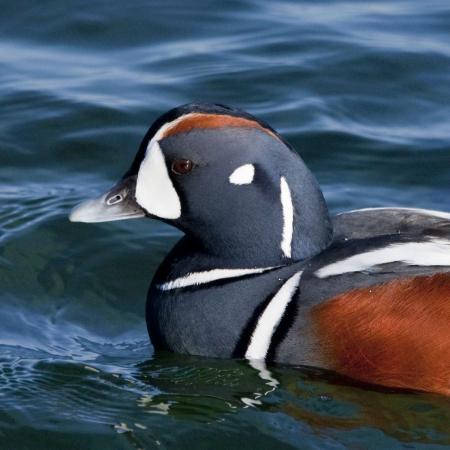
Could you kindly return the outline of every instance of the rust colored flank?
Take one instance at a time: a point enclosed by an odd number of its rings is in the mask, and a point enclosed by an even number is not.
[[[188,132],[194,129],[208,129],[228,127],[235,128],[255,128],[263,131],[273,137],[279,139],[277,135],[270,130],[264,127],[256,121],[250,119],[225,115],[212,114],[192,113],[183,117],[178,121],[175,122],[173,126],[169,127],[163,135],[164,138],[180,133]]]
[[[442,273],[429,276],[419,276],[392,281],[379,285],[351,291],[340,295],[312,309],[312,319],[324,356],[330,367],[337,372],[357,380],[373,384],[433,392],[450,396],[450,273]]]

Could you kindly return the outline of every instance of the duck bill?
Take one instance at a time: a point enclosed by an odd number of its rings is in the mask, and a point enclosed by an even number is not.
[[[104,194],[96,198],[85,201],[73,208],[69,216],[69,220],[73,222],[80,222],[91,223],[113,221],[140,218],[145,217],[147,213],[136,203],[135,196],[136,176],[123,179],[110,190]]]

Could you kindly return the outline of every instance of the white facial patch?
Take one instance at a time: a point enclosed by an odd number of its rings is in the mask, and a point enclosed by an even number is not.
[[[136,183],[136,190],[135,195],[137,203],[145,209],[149,213],[161,218],[168,219],[175,219],[180,217],[181,213],[181,207],[180,200],[171,180],[169,176],[164,156],[158,142],[152,139],[147,150],[146,155],[140,166]]]
[[[259,318],[258,322],[252,336],[245,355],[247,359],[252,360],[265,359],[271,343],[273,335],[281,321],[287,307],[293,298],[301,279],[302,270],[289,278],[282,286],[269,303]]]
[[[423,242],[395,243],[382,248],[355,255],[325,266],[316,271],[315,275],[320,278],[325,278],[343,274],[363,271],[378,265],[396,262],[401,262],[408,265],[423,266],[450,266],[450,241],[443,239],[436,239]]]
[[[285,178],[286,177],[281,177],[280,184],[280,196],[282,208],[283,220],[283,225],[281,247],[283,253],[286,257],[291,258],[291,254],[292,252],[291,248],[292,244],[293,228],[294,212],[291,194],[290,189]]]
[[[250,164],[246,164],[237,168],[233,172],[229,177],[229,183],[237,185],[247,185],[252,183],[254,178],[255,170],[254,165]]]
[[[170,219],[175,219],[181,217],[181,204],[177,193],[170,178],[162,151],[159,145],[159,141],[164,135],[169,130],[191,114],[180,117],[173,121],[165,124],[160,128],[148,144],[145,157],[140,166],[137,178],[135,195],[137,203],[141,206],[149,213],[161,218]]]

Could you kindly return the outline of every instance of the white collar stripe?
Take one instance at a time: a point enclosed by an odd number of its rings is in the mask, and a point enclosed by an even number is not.
[[[271,341],[274,334],[283,317],[287,307],[293,298],[301,280],[302,270],[289,278],[282,286],[269,303],[259,318],[255,329],[252,334],[249,345],[246,352],[245,357],[250,360],[258,360],[265,359],[270,347]]]
[[[291,258],[292,249],[291,248],[292,244],[293,228],[294,212],[291,193],[290,189],[285,177],[281,177],[280,184],[280,195],[282,208],[283,220],[283,225],[281,247],[283,253],[286,257]]]
[[[214,269],[209,271],[195,272],[187,274],[187,275],[168,282],[158,285],[159,290],[165,291],[192,286],[205,284],[216,281],[226,279],[230,279],[253,274],[258,274],[276,268],[274,267],[267,267],[263,268],[232,269]]]

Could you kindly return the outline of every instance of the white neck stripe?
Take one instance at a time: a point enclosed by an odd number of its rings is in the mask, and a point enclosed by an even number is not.
[[[450,240],[442,239],[434,239],[429,241],[419,242],[395,243],[385,247],[358,254],[324,266],[315,272],[316,277],[322,278],[366,270],[374,266],[395,262],[402,262],[409,265],[424,266],[450,266]]]
[[[283,253],[286,257],[291,258],[292,249],[291,248],[292,244],[293,228],[294,213],[292,199],[290,189],[285,177],[281,177],[280,182],[280,195],[282,208],[283,218],[283,225],[281,247]]]
[[[235,278],[247,275],[263,273],[264,272],[275,268],[276,266],[271,267],[239,269],[214,269],[209,271],[195,272],[189,273],[185,276],[176,279],[157,286],[160,290],[165,291],[197,285],[206,284],[218,280]]]
[[[281,321],[287,307],[291,301],[298,287],[303,272],[299,271],[287,280],[271,300],[261,315],[251,337],[250,343],[246,352],[245,357],[250,360],[256,360],[265,359],[270,346],[273,335]]]

